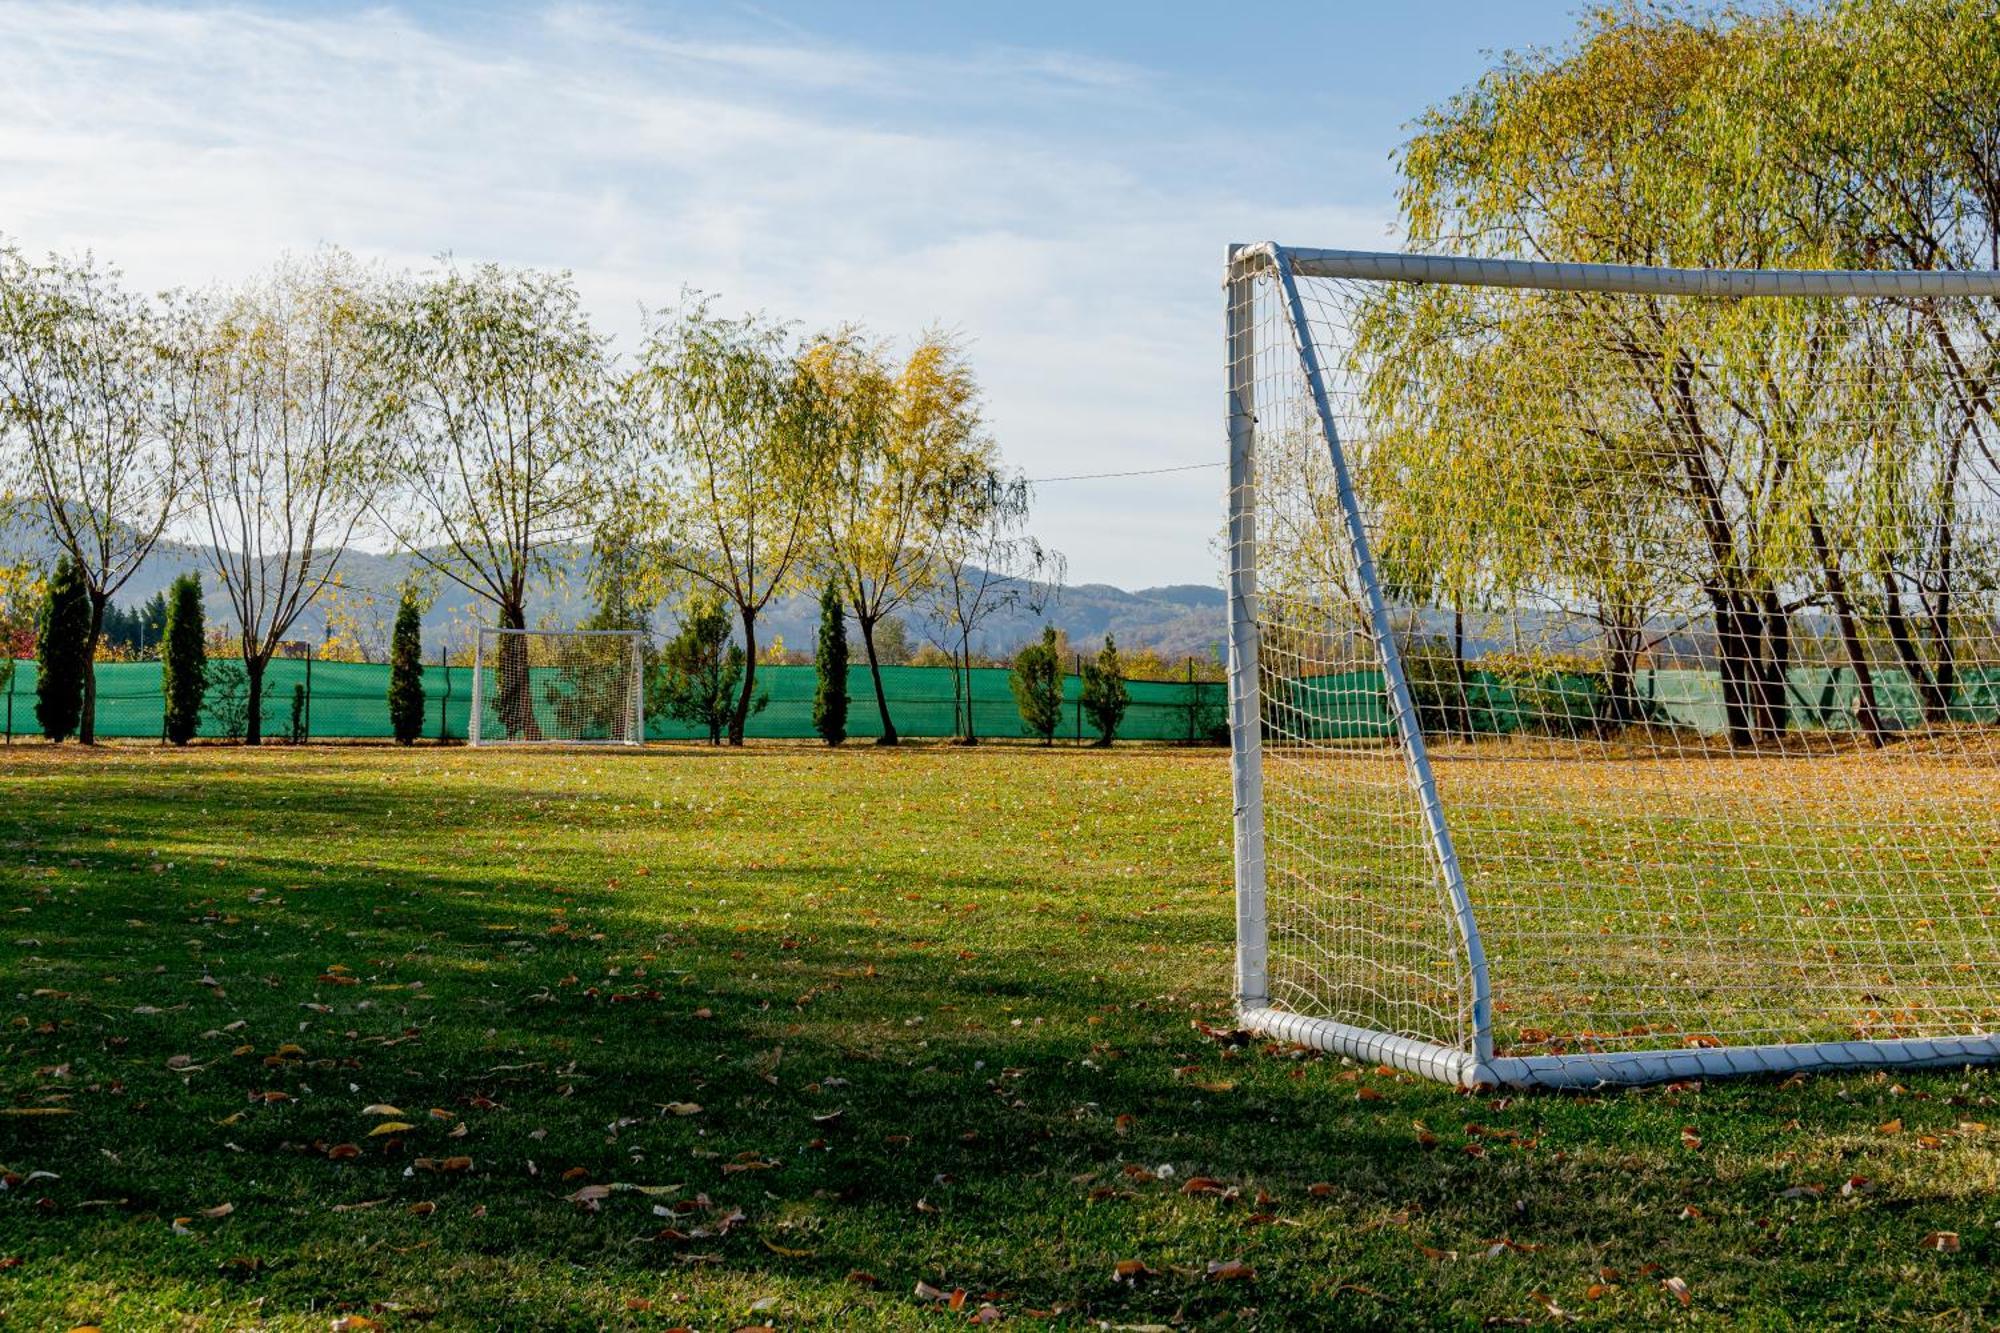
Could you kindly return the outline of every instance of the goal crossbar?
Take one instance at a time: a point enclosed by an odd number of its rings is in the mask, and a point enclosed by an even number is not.
[[[2000,762],[2000,434],[1987,386],[2000,380],[2000,321],[1985,303],[2000,299],[2000,272],[1671,269],[1291,248],[1231,245],[1227,270],[1229,671],[1240,1022],[1269,1036],[1461,1085],[1587,1086],[1754,1073],[1963,1064],[2000,1059],[1999,889],[1977,848],[1995,817],[1990,773]],[[1791,511],[1761,520],[1801,524],[1801,541],[1737,590],[1681,568],[1689,552],[1736,520],[1728,449],[1775,448],[1814,481]],[[1523,475],[1503,463],[1490,481],[1453,458],[1530,455],[1546,436],[1577,475],[1540,475],[1542,493],[1614,495],[1603,516],[1516,497],[1530,527],[1495,538],[1491,521],[1466,512]],[[1568,540],[1599,561],[1622,542],[1660,612],[1575,612],[1577,557],[1547,549]],[[1523,365],[1558,387],[1484,391],[1475,382],[1539,318],[1574,365]],[[1689,505],[1631,498],[1691,444],[1723,457],[1723,478]],[[1652,677],[1728,706],[1725,744],[1664,691],[1634,713],[1630,672],[1650,652]],[[1712,298],[1736,318],[1654,305],[1638,336],[1613,307],[1602,349],[1588,339],[1605,307],[1520,302]],[[1769,420],[1724,391],[1719,427],[1702,419],[1704,378],[1727,381],[1735,357],[1779,406]],[[1879,516],[1881,487],[1862,484],[1878,456],[1924,478],[1928,508]],[[1899,576],[1930,605],[1940,584],[1959,598],[1919,647],[1895,598]],[[1879,547],[1928,524],[1944,534],[1942,563],[1899,572]],[[1748,704],[1737,622],[1759,596],[1761,703]],[[1449,609],[1454,668],[1408,658]],[[1881,401],[1813,378],[1846,353]],[[1886,729],[1883,698],[1899,671],[1922,709]],[[1581,648],[1629,641],[1620,674],[1592,677]],[[1474,676],[1492,718],[1439,722],[1440,693],[1467,709]],[[1411,312],[1410,290],[1467,288],[1461,303]],[[1887,535],[1826,537],[1826,509]],[[1847,564],[1877,566],[1884,593],[1856,594]],[[1473,480],[1426,482],[1424,467],[1465,468]],[[1824,656],[1799,664],[1793,642],[1801,634]],[[1442,570],[1467,589],[1438,603]],[[1432,731],[1446,743],[1447,782],[1432,754]],[[1467,603],[1484,625],[1467,651]],[[1385,579],[1375,546],[1386,540],[1395,574]],[[1500,922],[1495,964],[1482,913]],[[1454,833],[1461,821],[1474,837],[1468,862]]]
[[[1289,247],[1268,242],[1230,247],[1230,276],[1283,260],[1297,277],[1386,281],[1538,290],[1715,297],[1831,297],[1918,298],[2000,297],[2000,271],[1712,269],[1555,262]]]

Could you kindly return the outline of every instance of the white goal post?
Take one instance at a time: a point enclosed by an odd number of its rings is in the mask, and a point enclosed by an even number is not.
[[[644,744],[644,635],[638,631],[501,629],[481,627],[477,633],[468,739],[472,747],[511,744]]]
[[[1229,668],[1240,1022],[1260,1033],[1458,1084],[1578,1086],[1820,1069],[1963,1064],[2000,1058],[2000,272],[1686,270],[1298,249],[1232,245],[1227,270]]]

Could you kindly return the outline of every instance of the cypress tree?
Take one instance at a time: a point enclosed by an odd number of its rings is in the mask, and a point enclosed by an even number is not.
[[[828,746],[839,746],[847,736],[848,689],[848,647],[841,599],[836,581],[829,579],[820,598],[820,619],[815,660],[817,679],[813,708],[813,725]]]
[[[402,593],[393,630],[390,658],[391,664],[388,699],[393,735],[398,744],[408,745],[417,740],[423,729],[425,709],[425,691],[422,677],[420,612],[414,590],[406,587]]]
[[[1048,745],[1061,721],[1063,702],[1062,671],[1054,627],[1045,626],[1041,639],[1018,650],[1010,675],[1010,683],[1025,729]]]
[[[56,743],[76,733],[81,720],[86,674],[92,669],[88,658],[91,607],[80,568],[66,555],[59,562],[46,588],[38,621],[36,718],[46,738]]]
[[[184,574],[174,580],[169,591],[161,657],[162,687],[165,708],[164,725],[166,739],[176,745],[185,745],[198,731],[207,683],[208,666],[205,645],[205,623],[200,580],[197,574]]]
[[[1112,636],[1108,632],[1096,660],[1083,665],[1080,695],[1081,706],[1099,733],[1098,746],[1107,746],[1112,743],[1129,703],[1129,692],[1122,676],[1122,664]]]

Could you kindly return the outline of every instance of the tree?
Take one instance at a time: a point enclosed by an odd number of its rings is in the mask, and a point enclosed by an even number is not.
[[[957,519],[952,507],[970,494],[963,479],[991,468],[995,449],[982,430],[977,382],[961,349],[942,333],[927,333],[901,367],[892,365],[883,347],[848,329],[809,348],[804,359],[827,404],[832,462],[821,525],[826,561],[838,578],[861,634],[880,715],[880,745],[898,743],[882,681],[878,629],[937,580],[943,535]]]
[[[703,301],[655,322],[624,396],[631,436],[631,474],[620,491],[630,498],[611,519],[615,542],[633,547],[655,603],[679,586],[711,593],[733,607],[741,629],[744,664],[735,706],[726,722],[730,744],[741,745],[756,695],[757,618],[774,597],[793,589],[806,574],[826,469],[824,415],[815,383],[785,347],[785,330],[753,317],[733,320],[716,316]]]
[[[388,701],[393,736],[397,743],[409,746],[421,736],[425,718],[425,695],[421,652],[421,609],[414,586],[405,586],[400,596],[391,644]]]
[[[525,601],[531,575],[552,570],[552,551],[586,536],[594,527],[611,445],[603,340],[589,326],[570,276],[481,265],[465,271],[452,266],[389,291],[370,325],[371,373],[387,390],[375,429],[397,444],[389,454],[392,481],[373,506],[397,541],[424,566],[488,604],[502,629],[526,628]],[[538,739],[523,636],[503,635],[497,667],[497,712],[509,735]]]
[[[1452,604],[1551,602],[1600,625],[1613,714],[1628,718],[1631,670],[1656,621],[1694,623],[1718,666],[1729,739],[1743,746],[1786,729],[1805,611],[1818,612],[1860,687],[1860,729],[1879,736],[1869,647],[1878,621],[1937,719],[1948,703],[1955,575],[1965,559],[1964,471],[1996,365],[1991,324],[1946,315],[1936,303],[1837,301],[1719,302],[1431,287],[1379,295],[1357,317],[1356,363],[1370,363],[1365,490],[1385,532],[1384,571],[1401,593]],[[1814,268],[1877,264],[1887,254],[1917,268],[1997,261],[1992,138],[2000,33],[1983,7],[1856,0],[1819,9],[1715,14],[1638,5],[1590,15],[1571,49],[1514,57],[1423,119],[1403,155],[1405,229],[1414,247],[1581,262]]]
[[[969,469],[949,482],[955,493],[946,510],[950,517],[937,536],[937,579],[924,605],[927,637],[952,660],[958,739],[966,745],[977,741],[970,690],[974,638],[983,624],[1000,612],[1018,610],[1039,615],[1059,590],[1065,567],[1061,555],[1047,549],[1025,531],[1032,491],[1024,478],[1010,477],[991,465]]]
[[[187,472],[186,401],[194,375],[187,348],[173,344],[152,304],[124,292],[114,275],[88,260],[30,265],[12,250],[0,248],[0,424],[13,447],[6,458],[13,480],[32,501],[53,543],[72,560],[85,586],[90,612],[85,641],[86,660],[93,659],[109,600],[142,564],[180,508]],[[86,673],[76,735],[84,745],[95,741],[95,673]]]
[[[383,480],[378,404],[384,396],[367,338],[376,299],[374,278],[343,252],[327,249],[306,260],[293,260],[227,300],[190,308],[187,337],[199,346],[203,371],[191,404],[192,490],[207,521],[209,561],[235,614],[247,693],[245,742],[261,743],[263,683],[268,663],[301,614],[336,578],[340,561]]]
[[[1099,734],[1098,746],[1111,745],[1129,704],[1129,693],[1124,680],[1120,658],[1113,637],[1107,633],[1102,647],[1094,660],[1083,665],[1082,672],[1080,704]]]
[[[76,733],[82,718],[88,678],[92,673],[92,651],[90,642],[91,608],[88,586],[76,561],[66,555],[61,557],[44,591],[37,627],[37,720],[46,739],[57,743]]]
[[[1061,660],[1056,631],[1052,626],[1045,626],[1041,638],[1025,646],[1016,653],[1009,681],[1023,724],[1030,733],[1041,737],[1045,745],[1052,744],[1053,734],[1061,722],[1063,707]]]
[[[164,731],[167,740],[176,745],[184,745],[195,736],[199,728],[210,674],[206,650],[206,632],[202,589],[199,575],[185,574],[175,579],[169,590],[167,620],[161,654],[162,690],[164,702]],[[234,733],[241,728],[225,727],[225,733]]]
[[[815,658],[816,686],[813,709],[813,725],[828,746],[839,746],[847,736],[848,687],[848,649],[840,590],[836,581],[829,579],[820,596],[820,617]]]
[[[679,630],[662,651],[664,709],[670,717],[706,728],[712,745],[720,745],[725,728],[735,725],[741,697],[740,684],[746,677],[746,655],[741,646],[730,641],[729,616],[720,597],[702,591],[691,596]],[[768,694],[760,693],[747,705],[750,713],[760,712],[768,702]]]

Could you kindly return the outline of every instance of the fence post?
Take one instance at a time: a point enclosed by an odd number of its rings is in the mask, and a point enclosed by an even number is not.
[[[1075,742],[1080,746],[1082,742],[1082,674],[1081,655],[1078,651],[1074,656],[1075,673],[1078,684],[1078,691],[1075,709]]]
[[[1192,746],[1197,742],[1199,699],[1199,688],[1195,678],[1195,660],[1191,654],[1186,661],[1186,685],[1188,730],[1187,743]]]

